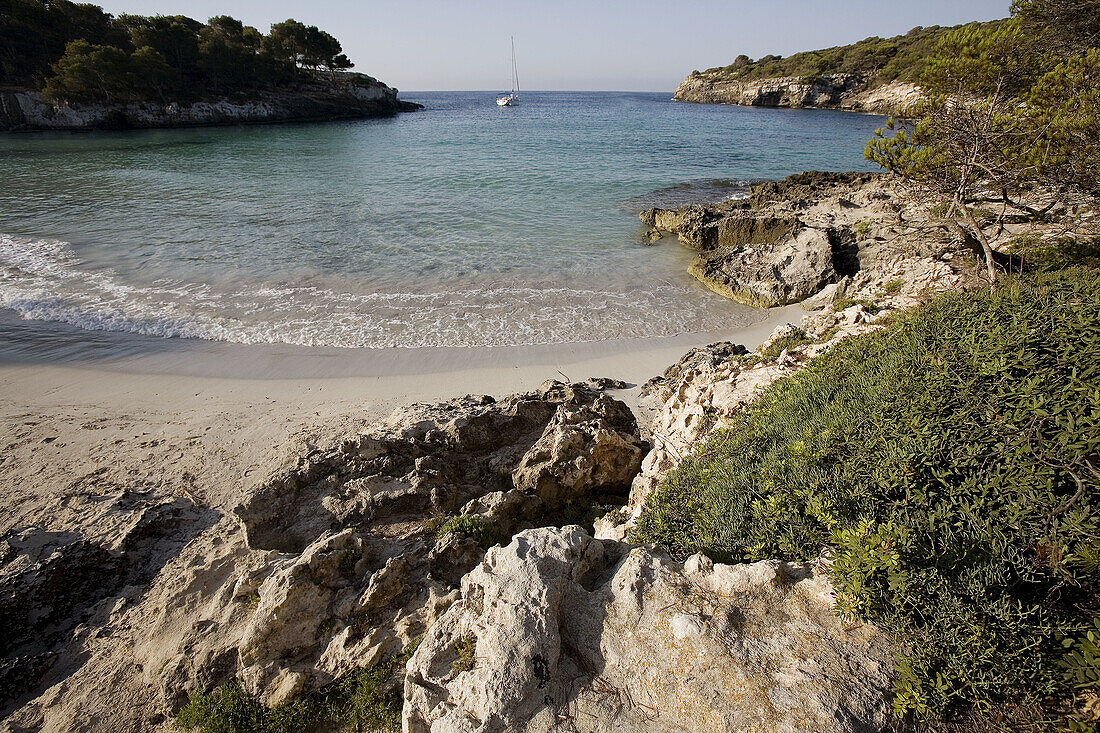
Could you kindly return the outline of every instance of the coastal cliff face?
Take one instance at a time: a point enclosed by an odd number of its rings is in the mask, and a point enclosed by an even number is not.
[[[918,101],[921,97],[921,90],[917,85],[905,82],[875,83],[873,75],[845,73],[823,75],[813,79],[798,77],[778,77],[743,81],[718,70],[689,75],[674,92],[674,100],[685,102],[727,104],[748,106],[792,108],[818,108],[886,114],[893,113]]]
[[[257,124],[382,117],[419,109],[420,105],[399,100],[397,90],[363,74],[341,74],[336,85],[323,82],[298,84],[292,87],[264,92],[246,100],[221,99],[200,101],[189,104],[144,102],[113,105],[62,103],[45,100],[38,91],[0,92],[0,131],[25,131],[164,128],[238,124]]]

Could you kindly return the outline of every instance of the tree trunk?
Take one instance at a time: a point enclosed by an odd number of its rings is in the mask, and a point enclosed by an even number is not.
[[[962,212],[964,219],[977,238],[981,246],[985,260],[990,283],[990,289],[993,290],[997,275],[993,251],[991,244],[980,226],[967,206],[962,202],[956,199],[956,204]]]

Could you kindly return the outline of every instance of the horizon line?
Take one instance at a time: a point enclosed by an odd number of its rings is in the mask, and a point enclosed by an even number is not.
[[[675,90],[670,91],[662,89],[652,90],[626,89],[563,89],[543,89],[521,90],[521,95],[525,93],[570,92],[611,93],[650,93],[654,94],[665,93],[673,94]],[[484,89],[419,89],[411,90],[399,89],[399,93],[429,93],[456,92],[498,94],[510,93],[510,90]]]

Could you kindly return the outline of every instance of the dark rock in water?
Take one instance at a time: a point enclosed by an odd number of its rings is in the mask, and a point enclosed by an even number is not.
[[[751,186],[765,181],[760,179],[732,180],[728,179],[704,179],[683,182],[628,199],[619,205],[629,211],[636,212],[651,208],[676,208],[692,204],[715,204],[747,197]]]

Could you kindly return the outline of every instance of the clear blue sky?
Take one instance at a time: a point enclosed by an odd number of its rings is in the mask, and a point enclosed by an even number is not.
[[[98,0],[110,13],[185,14],[200,20],[219,14],[230,14],[266,32],[271,23],[292,17],[335,34],[358,69],[403,90],[498,90],[510,87],[509,34],[515,37],[521,85],[530,90],[630,90],[671,91],[691,70],[725,65],[742,52],[754,58],[773,53],[788,55],[800,51],[850,43],[872,35],[887,36],[901,34],[918,25],[947,25],[1008,16],[1009,0],[924,0],[920,2],[892,2],[880,0],[633,0],[557,0],[552,2],[524,0],[105,0]]]

